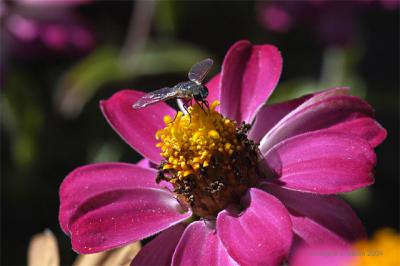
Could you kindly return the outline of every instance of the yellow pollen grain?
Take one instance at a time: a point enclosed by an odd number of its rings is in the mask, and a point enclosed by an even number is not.
[[[163,165],[163,170],[170,169],[174,168],[173,167],[173,165],[171,164],[167,164]]]
[[[193,173],[193,170],[187,170],[183,172],[183,176],[185,177]]]
[[[225,151],[229,151],[231,148],[232,144],[228,143],[225,143],[224,147]]]
[[[220,137],[219,133],[215,130],[211,130],[208,132],[208,136],[212,137],[212,138],[216,139],[220,138]]]
[[[211,110],[214,111],[215,111],[215,109],[220,103],[220,102],[216,100],[217,101],[213,101],[210,107]]]
[[[201,161],[201,157],[195,157],[192,161],[196,163],[202,162]]]
[[[172,118],[168,115],[165,115],[163,119],[164,123],[167,124],[172,122]]]
[[[181,179],[191,174],[196,174],[200,167],[207,167],[213,154],[219,152],[227,155],[231,155],[237,147],[236,126],[235,122],[225,118],[215,110],[219,103],[218,101],[214,101],[206,111],[202,110],[200,106],[196,104],[188,108],[189,114],[185,115],[181,112],[177,113],[174,119],[167,115],[164,118],[165,128],[161,129],[156,132],[156,138],[159,142],[155,145],[162,150],[161,154],[168,162],[166,169],[173,169],[177,170],[177,177]]]

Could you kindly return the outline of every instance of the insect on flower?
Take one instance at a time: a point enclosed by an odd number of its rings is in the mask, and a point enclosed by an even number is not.
[[[213,64],[213,59],[207,58],[193,65],[190,70],[188,74],[189,81],[181,82],[172,87],[165,87],[146,94],[135,102],[132,106],[134,109],[138,109],[143,108],[149,105],[175,98],[180,99],[184,99],[183,107],[187,109],[193,99],[202,107],[203,103],[208,109],[208,103],[206,99],[208,95],[208,88],[202,84],[203,81]]]
[[[282,58],[278,49],[270,45],[254,45],[244,40],[236,43],[227,52],[219,75],[206,85],[211,90],[207,98],[211,105],[204,113],[199,103],[188,108],[188,115],[177,111],[177,119],[171,120],[175,110],[159,99],[144,112],[132,108],[132,103],[143,100],[143,93],[135,90],[122,90],[99,104],[107,120],[123,139],[147,159],[137,164],[119,163],[99,163],[77,168],[66,177],[60,188],[60,223],[63,231],[69,235],[74,250],[84,254],[113,249],[152,236],[156,237],[145,245],[130,265],[283,265],[299,244],[316,245],[333,242],[341,246],[346,246],[365,236],[363,225],[352,209],[334,194],[351,191],[373,183],[372,171],[376,163],[374,148],[386,138],[386,131],[373,117],[373,108],[360,98],[348,95],[349,88],[338,87],[308,95],[286,102],[264,105],[274,90],[282,70]],[[207,69],[201,62],[188,74],[191,82],[202,81]],[[183,94],[180,89],[172,89],[175,98],[193,99],[200,92]],[[191,73],[197,73],[193,81]]]

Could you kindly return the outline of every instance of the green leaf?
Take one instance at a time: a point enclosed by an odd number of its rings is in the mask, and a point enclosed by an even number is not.
[[[132,80],[140,76],[147,75],[156,75],[168,73],[187,72],[192,64],[210,55],[195,46],[181,43],[171,42],[149,43],[140,51],[136,51],[128,58],[121,58],[116,49],[111,47],[101,47],[94,51],[93,53],[73,67],[63,75],[58,84],[55,99],[55,104],[59,111],[65,115],[71,117],[78,115],[84,106],[97,91],[101,87],[111,82],[117,81]]]
[[[78,114],[86,102],[91,98],[98,88],[110,81],[118,79],[121,75],[121,71],[118,60],[118,54],[116,49],[111,47],[101,47],[93,52],[93,53],[73,67],[63,75],[58,84],[55,96],[55,104],[58,110],[67,116],[74,116]]]

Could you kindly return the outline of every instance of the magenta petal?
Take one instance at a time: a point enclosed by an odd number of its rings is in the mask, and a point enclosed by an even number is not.
[[[369,117],[361,117],[356,119],[344,122],[333,126],[329,128],[332,132],[340,132],[352,134],[356,135],[368,141],[371,146],[375,147],[382,143],[385,138],[386,138],[387,134],[386,130],[374,119]]]
[[[349,91],[349,88],[343,87],[336,87],[338,88],[333,88],[314,93],[314,94],[305,95],[299,98],[289,101],[270,105],[266,105],[262,106],[256,114],[254,123],[249,133],[249,138],[258,142],[262,139],[266,133],[270,130],[283,118],[288,119],[295,115],[307,107],[316,103],[334,96],[348,95]]]
[[[332,132],[329,130],[321,130],[302,134],[282,141],[268,152],[264,154],[264,162],[274,174],[276,178],[276,182],[282,186],[290,189],[321,194],[327,194],[345,192],[369,185],[373,183],[372,170],[376,162],[376,156],[371,146],[364,140],[354,135]]]
[[[147,188],[148,189],[141,188],[137,189],[132,189],[116,190],[99,194],[80,205],[79,209],[71,219],[71,237],[73,249],[79,253],[94,253],[118,247],[128,243],[136,241],[155,234],[184,220],[191,216],[191,212],[186,212],[172,194],[164,190]]]
[[[144,158],[140,160],[136,163],[136,165],[141,167],[153,169],[157,169],[157,167],[158,165],[154,163],[147,158]]]
[[[160,155],[160,149],[155,146],[157,142],[155,138],[156,131],[164,127],[163,118],[166,115],[174,116],[175,112],[173,109],[163,102],[152,105],[142,109],[133,109],[132,104],[136,102],[145,93],[132,90],[123,90],[114,94],[111,98],[100,102],[100,106],[103,113],[109,123],[118,134],[133,148],[142,155],[148,158],[155,163],[159,163],[162,158]]]
[[[248,138],[257,142],[259,142],[270,129],[274,126],[285,116],[290,112],[296,108],[305,101],[311,97],[311,95],[307,95],[290,101],[269,105],[262,106],[256,114],[255,120],[249,133]]]
[[[216,100],[220,101],[220,84],[221,76],[220,74],[216,74],[206,85],[207,89],[208,87],[209,93],[207,99],[209,103],[211,103]]]
[[[307,193],[292,191],[280,188],[274,185],[265,185],[265,190],[275,196],[282,201],[289,211],[293,226],[293,231],[301,240],[309,245],[317,245],[325,243],[330,243],[338,245],[348,245],[361,238],[365,238],[366,234],[363,226],[361,222],[349,205],[342,200],[335,196],[319,195]]]
[[[273,196],[261,190],[255,188],[251,188],[242,199],[242,204],[247,208],[239,216],[231,214],[229,211],[225,210],[219,213],[217,219],[217,233],[228,252],[239,264],[250,265],[277,265],[282,262],[289,252],[292,240],[292,225],[288,212],[282,203]]]
[[[322,245],[307,246],[304,246],[295,251],[293,258],[289,262],[291,266],[338,266],[351,265],[354,259],[354,255],[358,252],[349,247],[337,246],[333,244]]]
[[[130,266],[137,265],[171,265],[172,257],[179,241],[185,228],[182,224],[178,224],[161,232],[158,236],[143,247],[140,251],[135,257]]]
[[[136,165],[123,163],[99,163],[78,168],[71,172],[64,180],[60,188],[60,209],[59,218],[61,226],[65,233],[69,234],[69,226],[71,218],[83,202],[100,193],[113,190],[135,188],[162,188],[155,183],[156,171],[152,169],[140,167]]]
[[[220,240],[215,230],[211,228],[203,221],[198,221],[190,224],[185,231],[175,251],[172,265],[219,265],[223,266],[228,265],[238,265],[229,255]]]
[[[144,158],[142,159],[136,163],[136,165],[141,167],[148,168],[152,168],[151,163],[152,162],[148,159],[146,158]]]
[[[326,128],[342,122],[347,121],[364,116],[373,116],[373,109],[364,101],[356,97],[344,95],[335,96],[326,98],[320,101],[315,100],[318,96],[311,98],[285,117],[269,131],[265,137],[260,141],[260,151],[265,152],[276,144],[285,139],[302,133]]]
[[[326,99],[331,98],[329,97],[340,96],[349,95],[350,91],[350,88],[348,87],[333,87],[335,88],[331,88],[319,91],[313,93],[311,98],[305,103],[304,104],[300,110],[308,106]]]
[[[152,162],[148,159],[146,158],[144,158],[142,159],[135,164],[138,166],[140,166],[146,168],[155,169],[155,170],[157,169],[157,165]],[[159,187],[163,187],[169,189],[167,190],[173,191],[173,186],[171,183],[164,180],[162,180],[158,183]]]
[[[257,109],[267,100],[273,91],[279,79],[282,68],[282,58],[277,48],[270,45],[253,45],[247,41],[238,41],[229,50],[226,55],[222,66],[221,77],[221,113],[228,118],[239,121],[251,122]]]
[[[302,96],[308,98],[308,99],[285,116],[277,123],[274,124],[273,127],[268,129],[268,135],[274,134],[271,132],[277,131],[279,132],[280,127],[288,121],[290,121],[294,117],[310,106],[327,99],[335,96],[339,96],[348,95],[350,89],[346,87],[337,87],[317,92],[311,95]],[[268,145],[265,135],[261,143],[265,150],[273,146],[273,143]],[[262,111],[262,109],[259,110]]]
[[[248,58],[249,58],[251,51],[252,44],[248,41],[242,41],[237,42],[231,46],[226,55],[222,66],[221,77],[221,91],[220,95],[221,103],[221,112],[224,116],[236,121],[240,122],[242,121],[241,106],[241,100],[243,76],[246,68]]]

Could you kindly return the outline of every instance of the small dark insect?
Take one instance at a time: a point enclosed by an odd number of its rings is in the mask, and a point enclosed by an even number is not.
[[[135,102],[132,106],[135,109],[139,109],[158,102],[167,100],[175,98],[184,100],[183,105],[185,109],[189,106],[193,98],[201,107],[204,104],[207,108],[208,106],[206,99],[208,95],[208,88],[202,84],[203,81],[213,64],[213,59],[207,58],[193,65],[190,70],[188,74],[189,81],[181,82],[172,87],[165,87],[155,91],[146,94]]]

